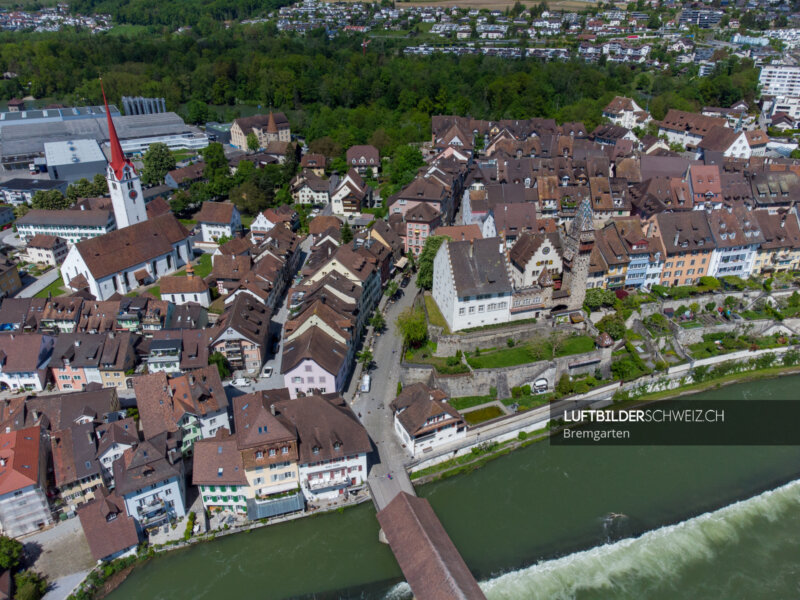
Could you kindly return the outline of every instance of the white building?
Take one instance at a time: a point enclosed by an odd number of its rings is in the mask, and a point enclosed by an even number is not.
[[[785,96],[800,96],[800,66],[774,65],[764,65],[761,69],[759,80],[762,95]]]
[[[86,288],[99,300],[106,300],[115,293],[125,294],[142,285],[154,282],[163,276],[173,273],[188,263],[192,256],[190,234],[170,212],[97,238],[84,240],[71,248],[62,266],[62,278],[66,286],[75,291]]]
[[[432,295],[452,331],[509,321],[512,295],[512,286],[509,277],[503,242],[498,237],[471,241],[443,242],[434,260],[434,267]]]
[[[395,432],[407,449],[416,457],[442,446],[466,438],[466,424],[457,410],[448,404],[446,394],[440,390],[430,388],[421,382],[405,387],[391,405],[394,415],[394,424]]]
[[[52,336],[35,333],[12,333],[0,335],[0,384],[6,385],[9,390],[20,390],[43,391],[46,385],[48,366],[52,357],[55,340]]]
[[[237,208],[231,202],[204,202],[199,212],[195,218],[201,227],[202,237],[202,241],[206,243],[216,243],[222,238],[232,238],[242,229],[241,217]]]
[[[186,276],[163,277],[160,281],[160,287],[161,299],[167,301],[171,302],[177,306],[189,303],[195,303],[207,309],[210,304],[211,300],[209,287],[203,279],[195,275],[192,266],[188,265],[186,269]]]
[[[736,209],[729,207],[717,210],[713,210],[709,213],[708,222],[715,243],[715,247],[712,253],[707,274],[713,277],[737,276],[744,279],[748,278],[752,272],[758,250],[765,237],[761,231],[759,222],[753,213],[741,207]]]
[[[631,129],[645,124],[651,120],[650,115],[639,106],[633,99],[617,96],[603,109],[602,116],[606,118],[615,125]]]
[[[95,429],[98,437],[97,448],[97,458],[101,468],[101,475],[109,488],[114,488],[113,463],[122,456],[124,452],[139,442],[137,423],[133,418],[126,418],[100,425]]]
[[[43,447],[40,426],[0,434],[0,529],[3,535],[14,538],[37,531],[53,522],[45,492],[47,485],[47,453]]]
[[[176,447],[176,440],[169,438],[167,433],[163,433],[153,438],[142,442],[136,446],[125,451],[121,457],[112,464],[117,494],[124,500],[127,513],[136,520],[139,530],[152,529],[186,515],[185,498],[184,467],[179,448]]]
[[[26,244],[37,235],[61,237],[70,246],[83,240],[98,237],[106,234],[115,229],[116,225],[113,213],[107,210],[98,209],[96,210],[30,210],[26,214],[16,221],[17,230],[21,240]]]

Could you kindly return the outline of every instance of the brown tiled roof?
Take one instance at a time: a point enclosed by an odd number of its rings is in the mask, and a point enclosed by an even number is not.
[[[245,135],[254,129],[262,130],[266,130],[271,116],[277,129],[285,128],[289,127],[289,123],[284,113],[280,112],[272,112],[267,115],[256,115],[249,117],[236,119],[234,123],[239,126]]]
[[[416,205],[406,213],[406,222],[417,222],[430,223],[440,217],[441,213],[434,207],[429,204],[423,202]]]
[[[237,439],[224,428],[219,428],[214,437],[196,441],[193,447],[193,465],[192,484],[197,485],[227,485],[244,486],[248,484],[241,453],[237,446]]]
[[[233,329],[254,343],[264,346],[268,337],[271,314],[269,308],[248,294],[238,294],[220,318],[216,327],[214,337],[215,341],[228,327]]]
[[[113,463],[113,471],[116,487],[115,492],[123,496],[138,489],[142,489],[173,477],[179,478],[183,476],[178,447],[180,438],[169,437],[167,433],[163,433],[155,437],[141,442],[136,447],[127,449],[122,456]]]
[[[234,208],[233,204],[229,202],[204,202],[199,212],[195,217],[198,223],[225,224],[230,224],[233,218]]]
[[[336,217],[328,215],[320,215],[310,220],[308,224],[309,234],[313,235],[317,235],[332,227],[341,228],[342,224],[340,220]]]
[[[146,263],[155,258],[171,252],[175,244],[188,238],[190,234],[182,224],[171,214],[165,214],[154,219],[135,224],[120,230],[116,230],[102,236],[84,240],[75,245],[94,277],[100,279],[139,264]]]
[[[217,248],[221,255],[236,256],[245,254],[249,255],[252,249],[252,245],[250,241],[247,237],[235,237]],[[214,262],[220,257],[216,254],[213,258]]]
[[[422,383],[416,383],[402,389],[401,393],[391,402],[390,406],[394,412],[398,413],[397,418],[407,432],[412,435],[424,434],[429,427],[427,423],[428,419],[445,415],[444,420],[439,420],[433,425],[434,429],[440,427],[445,423],[453,420],[462,425],[464,421],[458,411],[447,403],[447,395],[441,390],[429,387]]]
[[[156,373],[134,377],[133,383],[140,414],[141,423],[145,439],[149,439],[163,432],[176,432],[179,428],[178,424],[185,414],[201,417],[227,408],[228,402],[216,365],[209,365],[176,377],[169,377],[164,373]]]
[[[708,223],[707,214],[703,211],[683,211],[672,213],[660,213],[656,217],[658,223],[660,236],[668,255],[698,250],[711,252],[715,246]]]
[[[402,571],[418,600],[485,600],[485,596],[436,515],[428,500],[400,492],[386,507],[377,514],[377,518]]]
[[[78,508],[78,515],[93,557],[98,561],[139,544],[139,538],[136,523],[133,518],[127,515],[124,500],[114,493],[110,493],[103,485],[96,493],[95,499]]]
[[[37,234],[28,242],[27,247],[31,248],[52,249],[59,243],[64,243],[63,239],[57,236]]]
[[[494,217],[495,225],[495,229],[499,236],[504,231],[506,235],[512,235],[525,230],[536,231],[540,228],[536,218],[536,205],[532,203],[503,203],[495,206],[492,213]]]
[[[194,164],[172,170],[167,173],[178,185],[188,181],[195,181],[203,178],[204,176],[205,163],[201,161]]]
[[[146,213],[148,219],[153,219],[161,215],[166,214],[171,212],[171,208],[167,202],[163,197],[159,196],[146,204]]]
[[[218,280],[240,280],[249,272],[253,261],[249,255],[226,255],[222,254],[215,257],[211,274],[212,278]]]
[[[253,393],[233,398],[233,415],[236,432],[237,446],[240,450],[271,444],[290,442],[296,442],[297,437],[295,427],[287,426],[272,414],[272,405],[279,401],[286,400],[290,397],[287,388]]]
[[[3,371],[8,373],[21,372],[33,372],[38,370],[49,356],[54,344],[54,338],[45,335],[33,333],[16,333],[14,334],[0,334],[0,365]]]
[[[536,253],[544,241],[548,240],[555,250],[560,254],[561,250],[561,245],[560,236],[556,233],[532,233],[526,232],[521,234],[509,253],[509,259],[523,271],[530,260]]]
[[[209,288],[203,279],[197,276],[172,276],[161,278],[159,282],[161,294],[199,293],[207,292]]]
[[[725,118],[710,117],[699,114],[682,111],[674,109],[670,109],[661,123],[661,127],[672,130],[685,131],[699,135],[705,135],[715,126],[726,126],[727,122]]]
[[[629,98],[617,96],[603,109],[603,113],[618,115],[626,111],[633,111],[633,101]]]
[[[783,248],[800,249],[800,228],[796,217],[792,214],[770,214],[765,210],[758,210],[753,213],[757,219],[765,239],[760,248],[769,249],[776,249]]]
[[[718,125],[711,128],[703,138],[697,145],[700,148],[707,151],[725,151],[729,149],[740,136],[742,133],[727,127]]]
[[[315,317],[326,323],[330,328],[338,333],[347,340],[351,337],[354,324],[354,319],[349,315],[339,313],[320,298],[314,302],[305,306],[303,310],[293,318],[286,321],[284,328],[284,338],[290,337],[292,333],[298,329],[310,318]]]
[[[483,238],[480,227],[476,224],[472,224],[470,225],[440,226],[434,231],[434,235],[439,236],[446,236],[455,241],[469,241]]]
[[[281,400],[274,402],[278,419],[289,429],[295,429],[298,439],[299,462],[308,463],[342,458],[355,454],[371,452],[371,443],[367,433],[340,395],[329,395],[325,396],[312,395],[289,400]]]
[[[30,414],[34,413],[46,416],[51,431],[65,429],[82,417],[86,417],[96,420],[103,420],[109,413],[119,410],[120,407],[115,388],[103,388],[98,384],[90,384],[86,391],[40,396],[28,398],[25,404],[26,412]]]
[[[109,449],[114,444],[119,444],[129,446],[133,446],[139,442],[137,423],[135,419],[130,417],[107,423],[101,423],[96,426],[96,431],[98,439],[97,448],[97,457],[99,457]]]
[[[303,168],[326,168],[327,159],[323,154],[309,153],[302,156],[300,162],[300,166]]]
[[[282,359],[281,372],[285,373],[295,368],[304,360],[312,360],[323,369],[334,376],[338,375],[347,356],[347,349],[345,345],[339,343],[321,329],[317,327],[313,327],[291,341],[285,344]]]
[[[4,459],[5,463],[3,468],[0,472],[0,495],[5,495],[32,485],[38,485],[39,481],[40,452],[42,451],[39,426],[8,432],[0,432],[0,458]]]
[[[68,428],[53,432],[51,438],[52,452],[56,486],[60,488],[85,478],[98,476],[101,472],[99,463],[96,458],[96,438],[94,434],[95,426],[93,422],[88,422],[83,424],[71,424]]]
[[[380,166],[380,160],[378,149],[370,145],[357,145],[349,148],[346,153],[346,160],[349,166],[354,165],[353,160],[356,160],[356,166],[363,166],[359,161],[362,156],[366,159],[366,166]]]

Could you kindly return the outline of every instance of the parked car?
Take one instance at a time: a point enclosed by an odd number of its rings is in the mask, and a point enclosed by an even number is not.
[[[362,377],[362,381],[360,387],[360,392],[365,393],[369,392],[370,391],[371,379],[370,375],[366,374]]]
[[[402,288],[406,288],[408,285],[410,281],[410,277],[405,277],[401,280],[400,287]]]
[[[265,366],[262,370],[261,374],[262,378],[268,378],[272,376],[273,372],[273,367],[271,366]]]

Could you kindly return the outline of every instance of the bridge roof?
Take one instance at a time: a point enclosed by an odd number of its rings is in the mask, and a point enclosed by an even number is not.
[[[485,600],[485,596],[427,500],[401,492],[376,516],[394,554],[417,600]]]

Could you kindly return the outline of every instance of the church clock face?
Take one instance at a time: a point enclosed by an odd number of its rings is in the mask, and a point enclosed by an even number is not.
[[[134,191],[133,189],[129,191],[129,196],[131,199],[135,199],[137,197],[137,193],[135,189]]]

